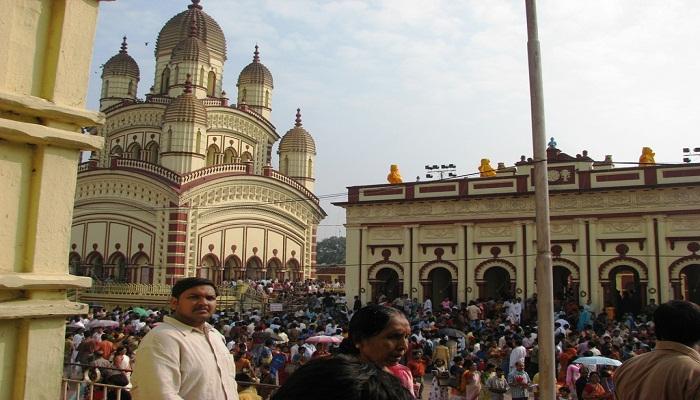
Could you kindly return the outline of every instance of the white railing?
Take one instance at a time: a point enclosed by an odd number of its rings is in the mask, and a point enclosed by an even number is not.
[[[116,158],[116,167],[130,168],[137,169],[149,172],[165,178],[175,184],[180,184],[181,176],[175,172],[159,165],[140,160],[121,158]]]
[[[201,100],[205,107],[206,106],[224,106],[224,101],[223,99],[215,98],[206,98]]]
[[[171,295],[172,286],[167,284],[123,283],[111,283],[107,284],[96,284],[89,288],[80,291],[80,294],[120,295],[134,296],[167,297]],[[242,284],[234,287],[230,287],[218,286],[217,289],[220,296],[239,296],[247,291],[249,288],[247,284]]]
[[[274,170],[271,170],[270,175],[271,178],[281,181],[295,188],[304,194],[317,204],[319,203],[318,198],[310,191],[305,187],[296,181]]]
[[[218,164],[191,172],[186,174],[182,176],[180,184],[184,184],[188,183],[205,176],[215,174],[235,172],[242,173],[246,173],[246,164]]]
[[[61,400],[79,400],[108,399],[108,395],[115,392],[117,400],[122,400],[122,391],[126,390],[124,387],[100,383],[63,378],[61,394]]]

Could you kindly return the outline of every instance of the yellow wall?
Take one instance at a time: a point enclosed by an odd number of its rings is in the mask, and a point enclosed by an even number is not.
[[[80,135],[80,127],[102,124],[102,115],[84,110],[90,61],[98,4],[97,0],[0,0],[0,35],[3,39],[2,54],[0,58],[0,187],[0,208],[3,212],[0,227],[0,240],[3,250],[0,254],[0,399],[57,399],[60,389],[65,316],[85,310],[83,306],[68,302],[65,295],[65,289],[90,286],[90,279],[70,276],[67,271],[67,259],[79,150],[94,150],[101,146],[102,138]]]

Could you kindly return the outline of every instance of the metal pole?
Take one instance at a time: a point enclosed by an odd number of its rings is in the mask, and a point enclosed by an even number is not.
[[[538,35],[535,0],[525,0],[526,8],[528,39],[528,56],[534,162],[534,175],[536,218],[536,241],[537,245],[536,276],[538,299],[537,309],[538,315],[539,377],[539,386],[540,398],[544,400],[554,400],[556,395],[555,352],[553,314],[553,289],[552,262],[550,248],[549,209],[549,200],[547,170],[546,141],[541,63],[541,56]]]

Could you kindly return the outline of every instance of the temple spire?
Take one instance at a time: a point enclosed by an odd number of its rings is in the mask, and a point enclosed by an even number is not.
[[[301,127],[302,125],[302,121],[301,117],[300,108],[297,108],[297,110],[295,122],[295,127]]]
[[[124,54],[127,53],[127,38],[125,35],[123,38],[123,42],[121,43],[121,47],[119,53],[120,53]]]

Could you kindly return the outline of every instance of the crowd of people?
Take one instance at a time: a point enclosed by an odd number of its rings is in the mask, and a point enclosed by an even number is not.
[[[289,282],[261,281],[247,283],[285,305],[283,312],[223,309],[205,313],[203,309],[192,308],[195,320],[200,311],[212,333],[221,336],[227,352],[233,356],[239,399],[269,399],[301,398],[297,391],[306,391],[306,400],[332,390],[339,399],[338,386],[342,379],[355,379],[355,391],[375,390],[377,398],[428,398],[432,400],[467,399],[503,399],[506,392],[514,399],[537,398],[539,382],[536,298],[480,299],[456,305],[448,298],[433,306],[431,299],[421,302],[405,294],[394,299],[380,298],[373,304],[365,305],[356,297],[349,303],[334,285],[308,281],[293,284]],[[616,392],[615,365],[649,352],[657,346],[657,328],[652,320],[658,306],[652,302],[637,314],[610,315],[609,310],[594,310],[590,303],[581,305],[573,300],[558,301],[555,327],[558,399],[612,399]],[[66,340],[66,374],[74,379],[105,383],[125,388],[121,398],[129,398],[133,366],[138,365],[144,341],[150,353],[155,344],[144,338],[153,330],[164,331],[165,325],[179,327],[179,321],[191,326],[182,307],[185,300],[176,297],[170,308],[176,310],[133,308],[95,309],[92,314],[70,318]],[[312,395],[308,378],[322,381],[314,384]],[[395,382],[400,382],[403,391],[397,396]],[[327,377],[329,369],[343,372]],[[388,376],[397,377],[397,381],[386,380]]]

